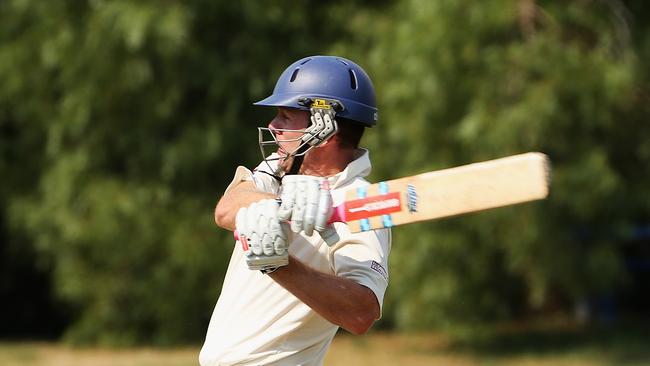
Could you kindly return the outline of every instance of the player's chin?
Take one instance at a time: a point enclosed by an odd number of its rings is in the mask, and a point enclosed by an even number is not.
[[[279,161],[279,165],[280,169],[286,173],[288,172],[291,166],[294,159],[294,157],[293,156],[289,156],[283,155],[285,156],[281,156],[281,158]]]

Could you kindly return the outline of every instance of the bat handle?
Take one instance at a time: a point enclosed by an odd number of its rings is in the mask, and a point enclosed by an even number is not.
[[[328,220],[327,224],[331,224],[335,222],[346,222],[345,217],[345,209],[344,204],[341,204],[333,207],[333,211],[332,214]],[[235,240],[239,240],[239,235],[237,230],[234,230],[233,234],[235,239]]]
[[[341,205],[335,206],[333,207],[333,211],[327,223],[331,224],[335,222],[346,222],[345,208],[344,204],[339,204]]]

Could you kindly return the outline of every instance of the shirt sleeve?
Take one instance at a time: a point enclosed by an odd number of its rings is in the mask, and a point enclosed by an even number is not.
[[[235,176],[224,192],[227,192],[241,182],[248,181],[252,181],[259,190],[270,193],[278,194],[280,184],[270,171],[272,167],[269,167],[265,162],[261,162],[253,171],[243,166],[238,166],[235,172]]]
[[[383,301],[389,278],[388,273],[388,260],[391,244],[391,233],[389,229],[383,229],[366,232],[350,234],[346,235],[341,241],[331,248],[330,255],[330,261],[333,265],[333,270],[336,275],[342,277],[347,278],[370,289],[375,295],[381,310],[383,306]],[[346,226],[344,224],[335,224],[340,225]]]

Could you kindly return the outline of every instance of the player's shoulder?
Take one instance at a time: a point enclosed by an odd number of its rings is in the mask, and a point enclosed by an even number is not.
[[[348,183],[341,187],[339,188],[346,190],[348,189],[362,187],[367,186],[371,184],[372,183],[363,177],[358,176],[350,180],[349,181]]]
[[[277,177],[275,176],[274,171],[277,167],[277,161],[272,160],[268,162],[263,161],[253,170],[252,174],[252,178],[254,182],[257,189],[267,192],[277,194],[279,190],[280,183]],[[270,157],[270,159],[274,157],[272,154]]]
[[[361,177],[356,177],[346,182],[344,185],[342,185],[337,187],[331,190],[332,198],[333,196],[335,206],[339,204],[344,200],[346,195],[348,191],[357,189],[371,185],[367,180]]]

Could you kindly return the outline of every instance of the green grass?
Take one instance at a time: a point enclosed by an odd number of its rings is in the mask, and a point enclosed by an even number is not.
[[[475,331],[463,333],[457,332],[451,337],[428,334],[377,334],[364,338],[348,336],[338,338],[331,351],[326,365],[386,365],[397,364],[401,366],[430,365],[441,365],[517,366],[521,365],[534,366],[586,366],[650,366],[650,328],[647,323],[636,323],[607,328],[595,328],[585,329],[567,326],[528,326],[524,329],[511,326],[479,332]]]
[[[97,366],[185,366],[198,364],[198,349],[192,348],[161,349],[149,348],[117,349],[95,348],[72,348],[58,343],[4,343],[0,344],[0,366],[84,366],[88,365]]]
[[[568,326],[561,327],[553,326],[540,326],[523,330],[510,329],[488,332],[484,335],[457,339],[450,348],[457,352],[474,355],[487,359],[504,360],[521,358],[542,360],[548,358],[562,359],[567,361],[574,360],[569,364],[631,366],[650,365],[650,325],[646,322],[635,322],[606,327],[593,327],[585,329]]]
[[[375,366],[388,365],[411,366],[423,365],[442,366],[521,366],[584,366],[635,366],[650,365],[650,328],[647,324],[637,323],[619,327],[585,329],[566,327],[562,328],[528,327],[524,330],[513,327],[463,334],[457,333],[452,337],[429,333],[390,333],[376,332],[360,337],[343,334],[337,335],[324,364],[333,366],[352,365],[359,366],[370,365]],[[0,366],[79,366],[83,365],[104,366],[181,366],[198,365],[198,346],[172,349],[139,348],[117,349],[95,348],[72,348],[58,343],[18,342],[0,342]]]

